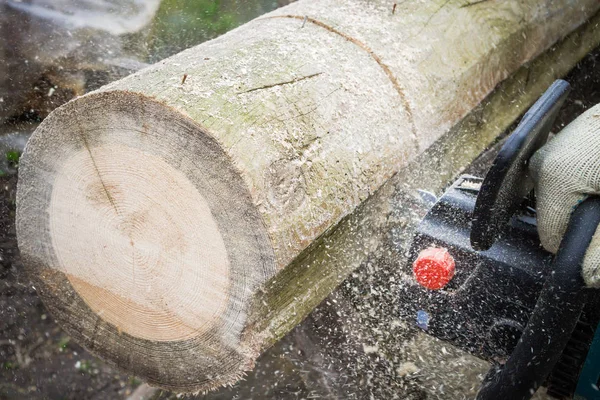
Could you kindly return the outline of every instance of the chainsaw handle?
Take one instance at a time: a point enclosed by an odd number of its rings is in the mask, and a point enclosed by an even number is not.
[[[516,347],[502,368],[492,367],[477,396],[477,400],[507,399],[524,400],[529,399],[544,382],[559,359],[572,334],[586,300],[585,285],[581,272],[585,253],[600,222],[600,197],[590,197],[580,204],[573,213],[550,272],[526,327]]]

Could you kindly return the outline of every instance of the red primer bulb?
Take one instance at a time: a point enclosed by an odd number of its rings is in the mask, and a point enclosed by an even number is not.
[[[413,264],[413,273],[418,283],[427,289],[436,290],[440,289],[447,285],[453,277],[455,272],[455,261],[446,248],[430,247],[421,251]]]

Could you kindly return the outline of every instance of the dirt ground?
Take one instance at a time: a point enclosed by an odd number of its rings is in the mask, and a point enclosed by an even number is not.
[[[421,333],[410,322],[398,320],[393,290],[388,290],[395,271],[394,261],[382,256],[367,262],[354,274],[298,327],[261,357],[255,370],[236,386],[195,398],[210,399],[286,398],[403,399],[452,399],[471,398],[475,393],[488,364]],[[0,177],[0,399],[127,399],[141,383],[138,379],[120,373],[91,355],[67,337],[48,314],[27,278],[22,273],[14,233],[14,204],[17,175],[13,159],[2,159],[4,175]],[[583,60],[567,77],[574,88],[556,124],[556,131],[589,107],[600,102],[600,48]],[[36,124],[25,121],[3,127],[5,133],[0,135],[0,149],[4,158],[8,150],[18,150]],[[470,173],[482,175],[491,160],[492,151],[473,164]],[[173,394],[158,392],[152,396],[156,399],[175,398]],[[385,355],[379,350],[383,342],[387,348]]]

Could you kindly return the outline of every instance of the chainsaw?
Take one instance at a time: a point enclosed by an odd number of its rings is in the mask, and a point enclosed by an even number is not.
[[[600,221],[600,198],[592,197],[581,203],[573,212],[566,234],[556,256],[542,249],[537,232],[535,200],[533,183],[528,175],[528,161],[535,151],[546,143],[553,123],[570,90],[570,84],[558,79],[527,112],[517,127],[505,142],[484,179],[468,175],[460,176],[435,203],[418,226],[404,271],[414,277],[400,295],[407,305],[402,312],[428,333],[493,364],[484,381],[476,399],[529,399],[539,386],[545,386],[549,395],[557,399],[600,399],[600,291],[586,288],[581,273],[583,257]]]

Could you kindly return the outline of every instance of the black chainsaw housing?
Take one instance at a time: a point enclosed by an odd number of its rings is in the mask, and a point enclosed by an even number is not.
[[[565,80],[556,80],[528,111],[501,148],[484,179],[466,175],[461,176],[434,205],[418,226],[405,267],[405,286],[400,296],[404,307],[399,311],[430,334],[494,364],[488,373],[477,396],[478,400],[508,398],[519,400],[529,399],[538,387],[545,382],[549,393],[559,399],[580,395],[587,386],[578,386],[579,382],[591,382],[591,391],[600,398],[598,383],[600,372],[588,362],[591,345],[596,342],[595,332],[600,320],[600,291],[586,288],[580,271],[585,253],[600,222],[600,198],[592,197],[585,200],[574,209],[566,232],[556,256],[545,251],[540,244],[536,224],[535,198],[528,168],[529,159],[546,141],[553,123],[570,90],[570,86]],[[430,247],[446,249],[455,261],[455,275],[441,290],[432,290],[420,285],[413,275],[412,267],[422,251]],[[446,261],[443,267],[432,260],[426,261],[434,253],[427,251],[419,262],[420,268],[428,262],[435,277],[435,268],[450,268]]]
[[[400,295],[403,306],[400,311],[406,319],[413,321],[429,334],[452,344],[480,358],[499,363],[505,362],[514,349],[532,313],[550,269],[553,256],[540,246],[535,220],[535,205],[532,200],[525,200],[512,217],[504,231],[489,250],[476,252],[470,245],[471,220],[482,179],[464,174],[453,184],[435,204],[418,226],[405,268],[405,274],[412,276],[412,266],[421,250],[431,247],[445,247],[455,260],[456,270],[454,278],[441,290],[432,291],[420,285],[413,279],[408,280]],[[569,398],[573,395],[579,375],[593,337],[594,330],[600,320],[600,305],[597,299],[587,303],[569,343],[547,382],[548,391],[557,398]]]
[[[412,275],[412,265],[421,250],[431,247],[440,247],[448,249],[456,264],[455,276],[443,290],[431,291],[415,283],[406,289],[404,295],[409,297],[411,307],[405,309],[414,316],[420,310],[429,314],[429,323],[422,327],[436,337],[450,342],[481,358],[489,360],[501,360],[510,354],[520,335],[536,302],[553,257],[540,246],[531,209],[525,207],[511,221],[504,235],[488,251],[476,252],[470,245],[471,219],[482,179],[466,175],[459,178],[436,203],[419,225],[410,252],[406,273]]]

